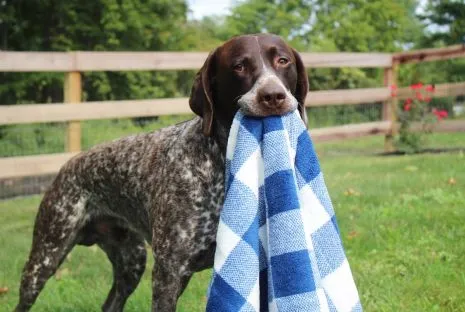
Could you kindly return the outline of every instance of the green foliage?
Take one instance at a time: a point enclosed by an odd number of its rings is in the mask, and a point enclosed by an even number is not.
[[[432,109],[447,111],[449,117],[455,117],[453,107],[456,102],[456,101],[455,97],[441,97],[439,98],[432,98],[431,102],[429,103],[429,107]]]
[[[42,0],[20,1],[5,0],[6,9],[1,15],[5,36],[1,44],[3,50],[36,51],[66,51],[75,50],[110,51],[183,50],[187,48],[184,43],[184,26],[186,22],[187,4],[180,0],[140,0],[52,1]],[[98,73],[85,73],[83,82],[85,91],[84,99],[88,101],[98,100],[154,98],[177,96],[177,72],[100,72]],[[0,104],[59,102],[63,101],[63,78],[62,74],[34,73],[23,74],[4,73],[0,75]],[[184,25],[178,28],[171,25]]]
[[[249,0],[237,4],[233,9],[231,15],[226,18],[226,22],[230,35],[235,35],[251,33],[261,33],[265,32],[277,34],[289,41],[295,48],[300,49],[305,48],[306,27],[308,30],[313,8],[313,1],[309,0],[293,0],[289,1],[279,0]]]
[[[374,1],[358,0],[343,1],[335,0],[317,0],[315,4],[316,10],[316,21],[311,32],[314,38],[315,43],[325,40],[332,40],[339,51],[362,52],[374,51],[387,52],[399,50],[403,44],[411,43],[421,32],[418,22],[414,15],[414,11],[416,6],[416,1],[411,0],[405,1],[388,1],[378,0]]]
[[[63,124],[44,124],[38,127],[27,125],[13,125],[0,128],[0,157],[18,156],[27,155],[47,153],[54,153],[63,152],[65,143],[64,140],[65,134]]]
[[[450,60],[422,63],[404,64],[400,66],[398,74],[399,86],[405,86],[420,82],[427,84],[434,84],[465,81],[465,59],[454,59]]]
[[[349,124],[377,121],[381,119],[381,110],[382,106],[378,103],[371,104],[349,105],[340,105],[316,107],[307,108],[308,116],[308,126],[310,129],[335,126],[339,126]]]
[[[356,68],[319,68],[313,69],[313,68],[309,70],[309,76],[310,90],[326,90],[339,89],[362,88],[378,87],[380,83],[376,73]]]
[[[465,43],[465,2],[461,0],[428,0],[424,2],[424,12],[417,15],[424,27],[422,34],[415,41],[414,48],[423,48],[442,47],[450,45],[461,44]],[[465,59],[460,59],[405,65],[402,66],[399,74],[399,79],[402,85],[407,85],[412,83],[421,82],[430,84],[465,81]]]
[[[423,39],[423,45],[430,45],[439,42],[446,45],[461,44],[465,43],[465,2],[461,0],[428,0],[425,12],[419,16],[430,29],[429,31]]]
[[[211,17],[207,16],[200,20],[192,20],[188,21],[185,30],[186,31],[184,44],[188,50],[205,51],[211,51],[225,41],[229,39],[229,34],[224,21],[225,18],[220,16],[215,16]]]
[[[317,50],[322,46],[327,48],[331,51],[358,51],[362,52],[371,51],[392,51],[399,50],[402,44],[412,42],[421,32],[420,26],[414,14],[417,2],[413,0],[403,1],[386,1],[378,0],[374,1],[358,0],[341,1],[337,0],[294,0],[290,1],[274,0],[249,0],[238,2],[224,22],[228,25],[229,35],[248,33],[268,32],[280,35],[299,49],[310,50]]]
[[[0,130],[0,157],[4,157],[56,153],[64,152],[65,140],[65,124],[61,123],[51,123],[49,124],[15,125],[7,126]],[[136,123],[130,119],[104,120],[91,120],[82,122],[82,146],[85,151],[94,145],[106,142],[126,136],[143,132],[147,132],[155,130],[189,119],[193,115],[178,115],[174,116],[161,116],[153,120],[146,120],[142,123]]]

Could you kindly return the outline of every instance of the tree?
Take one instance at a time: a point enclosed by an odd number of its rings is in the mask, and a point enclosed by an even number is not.
[[[332,40],[338,51],[365,52],[391,52],[401,50],[404,45],[414,42],[421,33],[420,25],[415,15],[415,9],[418,1],[412,0],[393,1],[375,0],[350,0],[346,1],[332,0],[316,0],[315,5],[315,22],[312,32],[315,44],[322,40]]]
[[[304,49],[308,43],[306,39],[310,25],[312,10],[313,0],[251,0],[240,2],[232,9],[232,13],[225,19],[226,27],[229,31],[228,37],[233,35],[257,33],[267,32],[279,35],[291,43],[294,47]]]
[[[419,15],[419,16],[427,27],[427,31],[422,45],[435,44],[440,42],[446,45],[461,44],[465,44],[465,1],[461,0],[428,0],[426,7],[425,12]]]
[[[183,0],[105,0],[83,1],[72,0],[66,1],[42,0],[5,0],[0,4],[5,7],[0,16],[1,21],[2,49],[18,51],[65,51],[76,50],[107,51],[184,50],[184,28],[186,24],[187,6]],[[128,99],[164,97],[170,97],[177,94],[176,73],[172,72],[97,72],[99,73],[84,73],[84,99],[89,100]],[[32,102],[62,102],[62,75],[45,73],[25,74],[3,73],[0,76],[0,104],[10,104]]]
[[[423,9],[418,15],[419,20],[422,22],[424,29],[423,33],[419,36],[415,46],[417,48],[422,48],[443,47],[448,45],[461,44],[465,43],[465,2],[462,0],[429,0],[424,3]],[[428,83],[442,83],[460,81],[465,81],[465,59],[461,59],[406,65],[402,66],[399,75],[399,79],[402,85],[407,85],[419,82]]]

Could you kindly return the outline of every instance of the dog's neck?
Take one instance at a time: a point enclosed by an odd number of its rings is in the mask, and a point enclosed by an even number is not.
[[[215,141],[218,145],[220,150],[224,157],[226,155],[226,151],[229,134],[230,128],[232,124],[232,120],[231,122],[227,122],[221,121],[215,119],[214,121],[213,128],[213,134],[212,136]]]

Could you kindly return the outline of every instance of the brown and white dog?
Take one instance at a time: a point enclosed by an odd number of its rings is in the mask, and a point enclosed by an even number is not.
[[[34,226],[32,247],[22,275],[19,302],[15,311],[27,311],[32,306],[47,280],[53,275],[66,256],[76,244],[89,246],[96,244],[104,250],[113,266],[113,286],[102,308],[105,311],[122,311],[127,298],[136,288],[145,269],[146,259],[145,241],[150,243],[156,260],[153,270],[153,311],[175,312],[177,302],[193,273],[211,267],[213,263],[217,225],[224,197],[224,162],[228,133],[235,113],[240,109],[246,114],[257,116],[280,115],[298,109],[306,122],[304,103],[308,89],[307,75],[299,54],[277,36],[268,34],[236,36],[212,52],[195,78],[189,103],[191,108],[199,117],[155,132],[132,136],[95,147],[74,157],[63,166],[41,202]]]

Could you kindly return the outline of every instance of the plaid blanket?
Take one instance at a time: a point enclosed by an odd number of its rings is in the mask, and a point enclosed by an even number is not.
[[[231,127],[227,148],[226,163],[226,196],[219,224],[213,276],[208,293],[207,312],[260,311],[362,311],[356,287],[341,242],[333,209],[310,137],[297,112],[293,112],[281,117],[253,118],[238,112]]]

